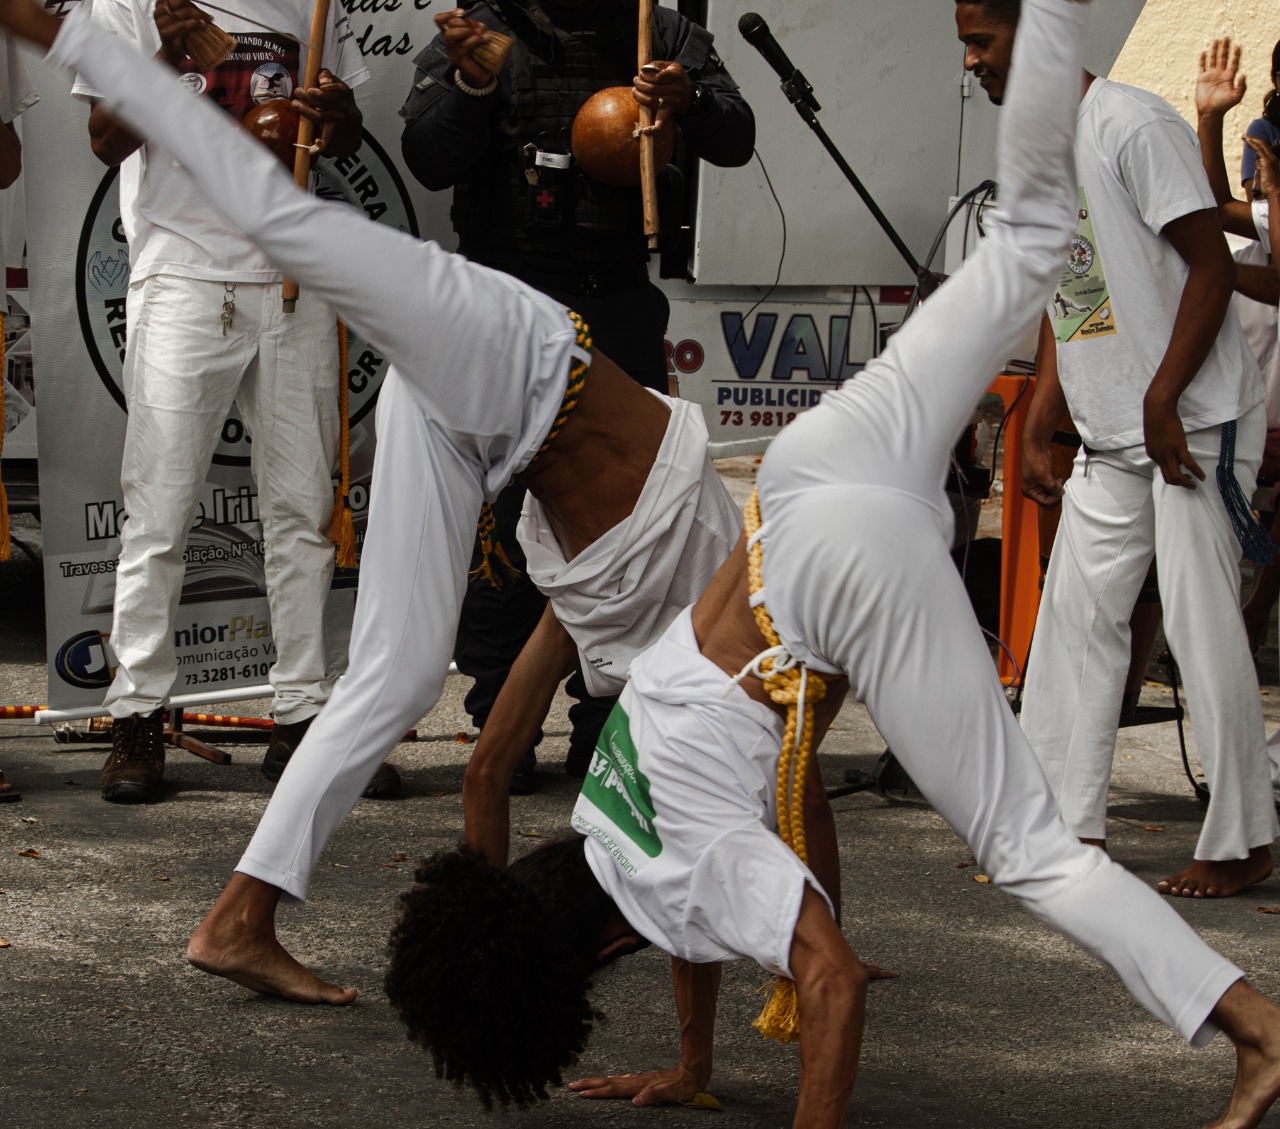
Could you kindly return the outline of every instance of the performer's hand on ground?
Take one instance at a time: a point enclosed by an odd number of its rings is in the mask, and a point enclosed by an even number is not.
[[[1195,91],[1196,107],[1199,114],[1209,116],[1221,116],[1241,102],[1245,94],[1247,84],[1244,76],[1238,74],[1241,52],[1238,46],[1233,49],[1231,38],[1215,39],[1210,49],[1201,53],[1199,71]]]
[[[654,128],[663,126],[669,118],[687,113],[692,105],[695,86],[682,65],[674,62],[656,61],[649,65],[660,68],[656,76],[648,77],[642,73],[633,77],[633,93],[637,102],[654,111]]]
[[[1148,399],[1144,401],[1144,437],[1146,453],[1160,469],[1166,483],[1191,489],[1196,489],[1195,479],[1204,480],[1206,476],[1189,452],[1184,428],[1175,407]]]
[[[1256,188],[1261,195],[1268,196],[1280,190],[1280,163],[1271,147],[1259,138],[1246,135],[1243,140],[1256,154]]]
[[[630,1099],[633,1105],[642,1106],[690,1102],[705,1087],[710,1077],[700,1077],[682,1064],[672,1069],[642,1073],[633,1073],[577,1080],[568,1084],[568,1088],[586,1099]]]
[[[1025,443],[1022,455],[1022,494],[1045,509],[1051,510],[1059,507],[1064,491],[1064,482],[1053,471],[1051,448],[1049,444],[1044,445]]]
[[[176,69],[188,55],[185,45],[187,36],[212,21],[212,17],[187,0],[159,0],[155,8],[154,17],[161,41],[159,57]]]
[[[296,89],[293,96],[293,104],[302,116],[313,122],[316,128],[318,152],[334,156],[345,156],[359,148],[362,117],[350,88],[326,69],[319,71],[317,87]]]
[[[484,41],[485,25],[479,21],[466,18],[461,8],[435,14],[434,21],[442,35],[445,51],[449,60],[469,85],[477,88],[486,86],[493,77],[492,73],[479,65],[472,57],[473,52]]]

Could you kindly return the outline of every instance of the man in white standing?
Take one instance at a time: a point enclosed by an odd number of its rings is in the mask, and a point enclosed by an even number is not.
[[[252,462],[263,529],[266,583],[276,661],[271,673],[275,727],[262,769],[274,781],[329,694],[334,680],[326,655],[325,608],[335,557],[328,535],[340,424],[335,314],[313,294],[302,293],[292,314],[283,312],[280,274],[252,242],[211,209],[199,186],[167,155],[133,135],[97,104],[96,91],[80,80],[73,93],[94,104],[88,126],[93,150],[104,165],[121,165],[120,206],[131,264],[124,388],[129,415],[121,473],[125,512],[110,642],[119,666],[105,703],[113,718],[113,748],[102,774],[103,798],[117,803],[160,800],[163,771],[162,711],[178,672],[173,633],[183,581],[186,540],[224,420],[234,399],[252,436]],[[350,155],[361,145],[361,116],[350,89],[368,77],[343,8],[334,3],[324,46],[321,89],[300,90],[312,6],[299,0],[231,0],[225,5],[245,16],[219,15],[220,25],[239,42],[231,57],[206,73],[189,57],[181,30],[188,0],[94,0],[93,19],[176,69],[192,93],[212,98],[239,121],[263,99],[289,93],[302,113],[317,122],[328,156]],[[366,794],[389,794],[400,785],[394,770],[384,765]]]
[[[1276,833],[1258,685],[1239,607],[1240,544],[1219,482],[1249,498],[1260,461],[1266,424],[1261,377],[1230,301],[1235,272],[1193,132],[1167,103],[1146,92],[1083,73],[1075,149],[1080,196],[1078,226],[1057,292],[1063,299],[1042,328],[1037,387],[1024,436],[1023,492],[1045,507],[1064,505],[1029,660],[1022,724],[1062,806],[1067,825],[1084,841],[1105,849],[1108,786],[1126,671],[1130,661],[1129,617],[1152,558],[1156,556],[1166,635],[1181,668],[1211,800],[1192,864],[1158,885],[1162,893],[1187,896],[1229,896],[1262,880],[1272,869],[1270,845]],[[1018,0],[957,0],[957,25],[971,69],[993,102],[1001,101],[1018,18]],[[1085,444],[1065,485],[1052,473],[1051,436],[1068,407]]]

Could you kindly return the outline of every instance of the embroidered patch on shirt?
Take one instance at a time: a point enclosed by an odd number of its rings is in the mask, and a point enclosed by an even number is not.
[[[1114,305],[1110,295],[1085,191],[1082,186],[1079,193],[1080,205],[1077,230],[1071,242],[1066,267],[1050,304],[1056,341],[1061,344],[1117,333]]]

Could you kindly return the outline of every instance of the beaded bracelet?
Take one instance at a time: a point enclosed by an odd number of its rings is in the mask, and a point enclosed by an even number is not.
[[[497,89],[498,81],[496,74],[490,80],[485,86],[477,88],[472,86],[465,81],[459,70],[454,71],[454,80],[456,85],[463,93],[475,97],[482,97],[493,93]]]

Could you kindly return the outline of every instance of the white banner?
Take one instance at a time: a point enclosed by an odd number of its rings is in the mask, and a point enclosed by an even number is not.
[[[44,554],[50,706],[85,706],[101,700],[115,665],[107,647],[123,510],[118,477],[126,418],[120,376],[126,336],[125,296],[129,280],[128,254],[119,223],[116,170],[103,167],[90,152],[87,128],[88,107],[70,98],[70,77],[30,59],[42,101],[24,116],[26,202],[34,363],[39,389],[38,437]],[[205,487],[200,513],[190,535],[182,603],[174,629],[179,665],[175,694],[263,685],[275,657],[265,593],[260,524],[244,426],[234,409],[226,422]],[[365,144],[350,158],[324,163],[317,176],[317,192],[364,209],[372,219],[418,235],[447,232],[447,193],[430,200],[399,163],[400,106],[413,80],[412,58],[434,34],[429,0],[342,0],[372,77],[355,92],[365,118]],[[352,490],[358,536],[362,536],[374,447],[373,408],[387,363],[380,353],[353,335],[346,376],[350,399]],[[355,570],[337,570],[327,610],[334,664],[344,665],[356,579]],[[45,0],[47,8],[66,13],[81,0]],[[430,217],[430,232],[422,232],[424,215]]]

